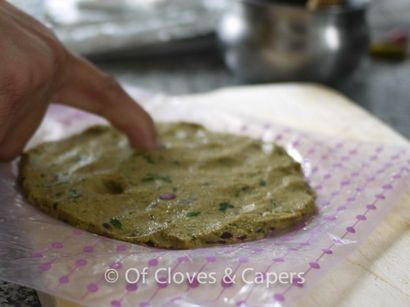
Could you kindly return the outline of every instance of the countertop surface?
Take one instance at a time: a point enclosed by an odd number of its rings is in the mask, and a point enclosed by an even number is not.
[[[235,79],[224,66],[218,54],[214,49],[210,49],[197,54],[173,56],[165,58],[156,58],[110,62],[97,62],[98,66],[117,77],[121,81],[131,83],[149,90],[171,95],[177,95],[204,92],[228,86],[238,85],[242,83]],[[347,80],[335,86],[336,89],[353,100],[406,137],[410,139],[410,97],[409,93],[410,85],[410,60],[399,62],[391,62],[365,58],[354,74]],[[388,31],[398,28],[410,31],[410,2],[406,0],[394,0],[390,1],[376,0],[371,7],[369,14],[369,20],[374,36],[379,36]],[[36,306],[40,304],[34,290],[3,282],[0,285],[0,306]]]

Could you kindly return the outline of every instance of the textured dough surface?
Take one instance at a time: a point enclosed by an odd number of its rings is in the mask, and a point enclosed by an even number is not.
[[[93,126],[82,133],[59,141],[41,144],[24,154],[20,163],[20,183],[29,201],[51,215],[77,227],[112,238],[164,248],[192,248],[219,244],[241,242],[263,238],[272,230],[287,228],[315,212],[314,193],[305,181],[299,164],[290,157],[281,146],[242,136],[212,132],[199,125],[187,123],[157,124],[159,136],[164,148],[152,151],[135,150],[129,146],[127,139],[123,134],[108,126]]]

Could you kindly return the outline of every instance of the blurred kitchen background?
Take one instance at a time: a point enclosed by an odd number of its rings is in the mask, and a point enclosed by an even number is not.
[[[150,91],[173,95],[204,92],[224,87],[245,84],[257,81],[272,82],[276,80],[308,79],[316,73],[315,67],[320,68],[321,64],[315,63],[300,75],[278,75],[262,78],[243,76],[244,70],[229,70],[226,65],[234,66],[243,60],[246,42],[239,42],[239,49],[228,49],[234,47],[229,41],[236,32],[221,35],[229,40],[225,46],[225,59],[218,45],[216,30],[223,16],[231,15],[230,23],[236,31],[249,30],[249,24],[243,24],[239,18],[243,12],[238,11],[238,0],[30,0],[16,0],[10,1],[49,25],[69,48],[88,57],[100,67],[115,76],[121,81],[137,85]],[[366,12],[370,36],[370,48],[363,28],[359,31],[359,42],[353,43],[353,47],[342,60],[336,58],[332,64],[337,66],[344,61],[349,65],[349,59],[364,53],[361,61],[351,74],[331,80],[327,82],[404,135],[410,138],[410,61],[408,57],[408,37],[410,33],[410,0],[351,0],[349,5],[359,5],[369,1]],[[282,19],[286,16],[296,23],[280,25],[283,36],[293,30],[303,36],[307,26],[297,21],[317,22],[317,26],[325,26],[327,43],[331,50],[338,49],[344,40],[349,40],[363,24],[358,20],[332,20],[325,16],[313,21],[301,11],[301,4],[298,12],[274,11],[271,17]],[[36,306],[38,302],[35,292],[29,289],[6,283],[0,285],[0,306]],[[255,10],[244,14],[260,25],[267,18],[261,9],[261,18]],[[282,37],[279,45],[282,51],[278,66],[288,60],[282,57],[291,43]],[[245,75],[257,58],[249,58],[249,52],[245,56]],[[341,41],[334,41],[337,26],[347,27],[349,32],[338,33]],[[247,41],[259,40],[256,34],[251,31]],[[296,40],[291,47],[303,51],[303,47]],[[293,65],[304,54],[299,54],[289,65]],[[286,3],[307,2],[295,0],[282,0]],[[343,76],[344,72],[340,73],[332,66],[338,76]],[[320,45],[313,40],[312,45]],[[336,0],[323,0],[329,2]]]
[[[223,57],[217,42],[216,29],[221,23],[221,16],[232,15],[239,17],[235,7],[240,1],[232,0],[40,0],[13,0],[12,2],[51,26],[68,48],[87,56],[103,69],[116,76],[119,80],[137,85],[149,90],[174,95],[203,92],[222,87],[250,83],[248,81],[276,81],[282,78],[276,76],[265,78],[244,78],[234,69],[236,75],[226,68]],[[368,8],[366,12],[373,52],[377,53],[377,57],[369,56],[366,47],[365,54],[358,67],[346,77],[344,72],[338,73],[337,68],[333,74],[339,75],[336,81],[332,79],[331,85],[354,100],[408,137],[410,136],[410,99],[407,94],[410,83],[410,63],[407,59],[408,35],[410,35],[410,0],[345,0],[351,6],[359,6],[364,3],[368,3]],[[351,38],[362,25],[354,19],[336,20],[336,27],[357,22],[340,35],[345,40]],[[356,49],[348,50],[343,59],[334,59],[341,66],[349,65],[349,59],[361,52]],[[248,0],[248,2],[270,3],[274,2],[291,3],[304,3],[308,0]],[[307,82],[314,71],[324,65],[320,62],[304,71]],[[303,33],[303,24],[278,25],[283,28],[289,26]],[[309,0],[310,2],[336,3],[344,0]],[[273,40],[286,40],[286,35],[290,32],[285,31]],[[363,35],[352,44],[362,43],[368,44]],[[302,79],[290,74],[284,80]],[[240,53],[246,43],[238,42]],[[297,11],[291,18],[303,18]],[[284,13],[280,11],[274,18],[282,18]],[[246,32],[253,25],[245,24]],[[326,77],[311,80],[326,81]],[[321,26],[329,21],[321,19]],[[261,33],[251,33],[255,38]],[[279,48],[288,48],[282,43]],[[333,37],[326,37],[331,43]],[[225,60],[233,54],[225,55]],[[279,61],[284,61],[283,54]],[[246,66],[245,72],[251,71]],[[262,8],[256,14],[266,9]],[[313,45],[318,43],[312,40]]]

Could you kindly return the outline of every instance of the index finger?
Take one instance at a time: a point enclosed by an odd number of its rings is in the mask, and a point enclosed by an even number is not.
[[[75,107],[104,117],[111,122],[113,126],[127,134],[131,143],[135,146],[147,149],[152,149],[156,147],[156,135],[153,121],[149,114],[129,96],[114,78],[101,71],[91,63],[84,59],[70,54],[68,60],[61,82],[60,86],[53,98],[56,102]]]

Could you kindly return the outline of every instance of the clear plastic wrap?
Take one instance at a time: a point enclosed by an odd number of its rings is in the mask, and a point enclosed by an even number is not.
[[[243,134],[282,144],[294,158],[301,162],[306,178],[317,193],[318,215],[289,231],[253,242],[189,250],[163,250],[117,241],[79,230],[45,215],[25,201],[16,183],[17,163],[2,164],[0,168],[0,278],[27,286],[80,303],[102,306],[154,306],[231,305],[246,306],[264,304],[286,307],[308,292],[320,278],[353,250],[358,247],[410,186],[410,156],[407,148],[355,142],[309,134],[289,128],[187,104],[174,99],[150,95],[139,91],[132,91],[158,121],[186,120],[204,124],[209,129]],[[61,106],[52,106],[38,132],[32,140],[30,146],[43,141],[61,138],[103,120],[91,115]]]

